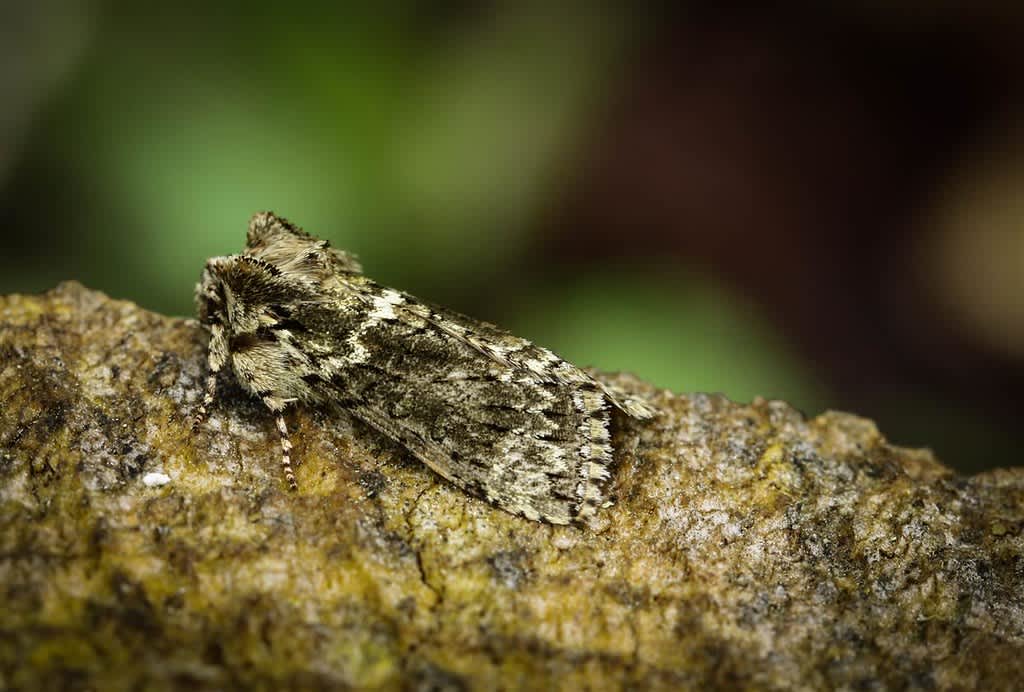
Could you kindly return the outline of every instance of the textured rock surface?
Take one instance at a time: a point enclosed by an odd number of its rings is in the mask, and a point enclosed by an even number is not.
[[[289,494],[279,476],[277,439],[269,414],[230,385],[203,432],[191,437],[187,423],[201,389],[204,335],[193,322],[156,315],[68,282],[46,295],[0,297],[0,688],[120,689],[135,683],[192,687],[336,688],[535,688],[554,682],[566,688],[679,687],[1010,689],[1024,677],[1024,471],[999,471],[971,478],[957,477],[925,452],[891,447],[868,420],[832,412],[808,421],[782,402],[735,404],[719,396],[676,396],[625,378],[617,381],[647,396],[665,413],[651,423],[618,422],[616,502],[585,527],[553,527],[515,518],[458,492],[380,436],[341,417],[306,409],[291,413],[301,491]]]

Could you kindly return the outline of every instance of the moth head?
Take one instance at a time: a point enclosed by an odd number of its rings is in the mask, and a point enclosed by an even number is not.
[[[195,301],[199,321],[204,324],[223,323],[226,310],[226,296],[224,286],[216,272],[217,261],[222,258],[213,258],[207,262],[203,270],[200,281],[196,286],[195,295]]]
[[[196,294],[197,311],[200,321],[208,325],[220,324],[232,335],[248,334],[274,322],[270,314],[275,307],[292,301],[307,300],[315,294],[310,286],[291,277],[286,277],[278,267],[260,258],[245,254],[223,257],[215,257],[207,261]]]

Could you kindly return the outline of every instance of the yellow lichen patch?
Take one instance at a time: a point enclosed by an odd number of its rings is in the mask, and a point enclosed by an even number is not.
[[[765,448],[758,462],[757,468],[758,476],[753,487],[752,504],[762,507],[767,511],[775,510],[777,505],[790,503],[798,494],[798,476],[787,456],[786,446],[779,442],[774,442]]]

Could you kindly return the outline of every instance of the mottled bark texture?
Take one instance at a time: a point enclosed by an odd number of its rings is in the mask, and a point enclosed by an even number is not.
[[[205,336],[193,321],[163,317],[68,282],[45,295],[0,297],[0,689],[231,688],[532,688],[553,685],[574,689],[747,687],[761,689],[890,688],[1011,689],[1024,677],[1024,472],[1016,469],[960,478],[925,452],[890,446],[869,420],[832,412],[807,420],[783,402],[736,404],[720,396],[671,394],[622,376],[608,379],[656,404],[664,412],[651,422],[616,419],[614,504],[581,527],[555,527],[517,518],[462,493],[378,434],[339,415],[306,408],[290,412],[300,491],[290,493],[280,477],[278,436],[264,407],[228,383],[204,430],[190,436],[188,423],[202,393]]]

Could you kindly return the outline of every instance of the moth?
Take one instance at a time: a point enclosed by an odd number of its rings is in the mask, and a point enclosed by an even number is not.
[[[344,411],[399,444],[452,484],[509,512],[534,520],[563,525],[593,515],[607,500],[605,487],[613,454],[609,430],[612,407],[642,420],[655,414],[648,404],[600,382],[548,350],[489,324],[425,302],[366,278],[355,256],[335,248],[271,212],[252,217],[243,253],[208,259],[195,292],[199,320],[209,330],[208,371],[203,399],[194,419],[193,431],[203,422],[215,397],[218,374],[228,367],[241,387],[274,412],[282,450],[281,469],[291,489],[297,489],[284,410],[294,404],[329,406]]]

